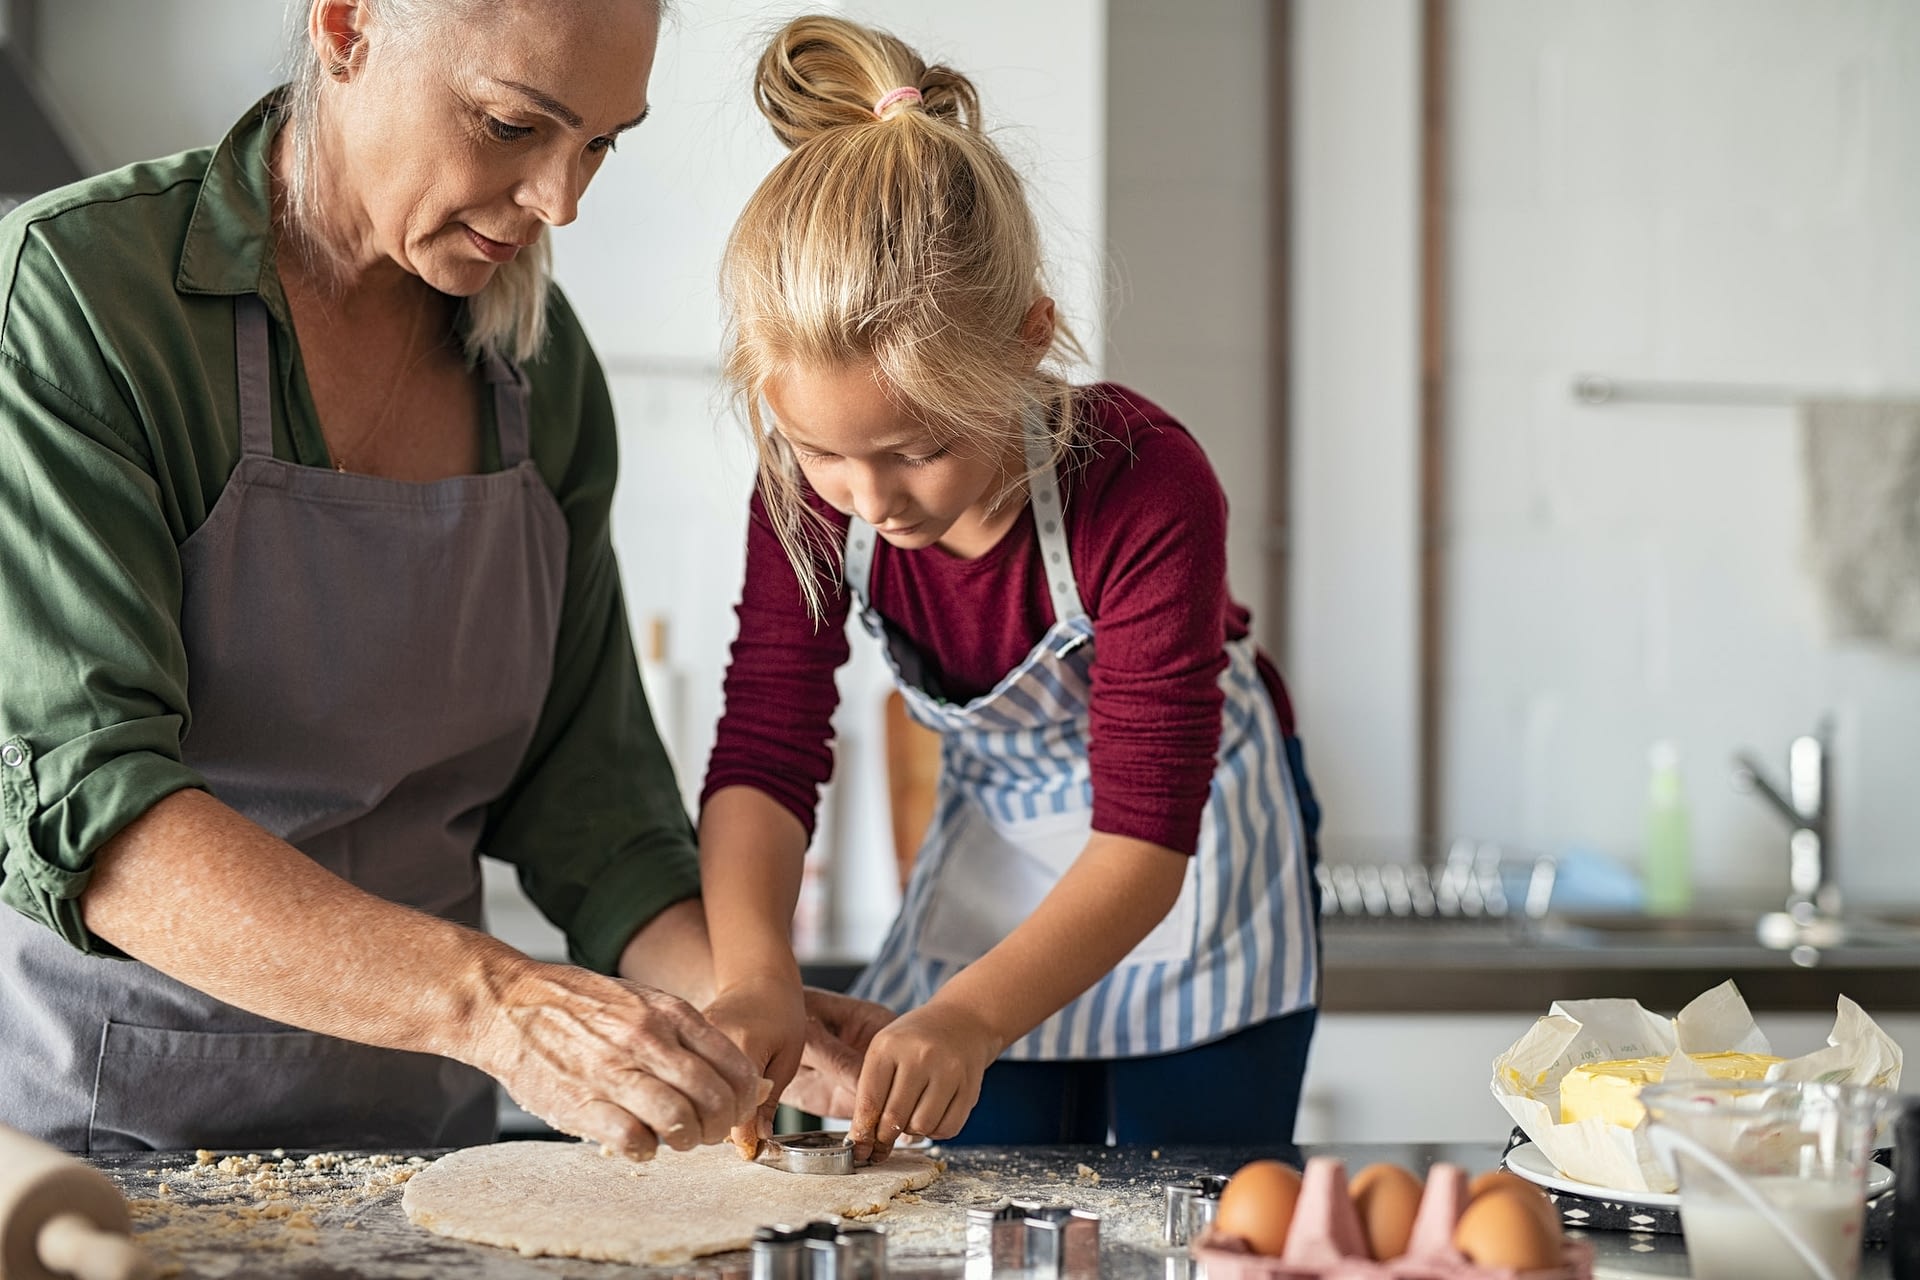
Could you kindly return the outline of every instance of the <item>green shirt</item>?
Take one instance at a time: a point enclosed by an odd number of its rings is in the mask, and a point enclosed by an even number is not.
[[[182,762],[181,742],[193,719],[181,629],[181,546],[209,515],[240,456],[233,296],[257,291],[273,315],[277,368],[272,405],[276,456],[319,468],[330,463],[276,269],[269,207],[268,144],[280,118],[265,100],[218,146],[126,168],[50,193],[0,219],[0,847],[0,898],[89,953],[116,954],[84,929],[78,902],[99,846],[167,794],[206,783]],[[555,289],[547,345],[528,365],[532,458],[568,521],[570,549],[553,676],[534,738],[511,786],[489,809],[481,849],[516,866],[530,898],[566,935],[575,961],[609,973],[632,932],[667,906],[698,894],[694,836],[643,696],[609,532],[618,443],[607,384],[578,320]],[[498,469],[498,445],[487,432],[487,468]]]

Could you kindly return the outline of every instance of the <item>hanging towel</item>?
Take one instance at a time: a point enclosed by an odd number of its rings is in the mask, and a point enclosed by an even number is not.
[[[1802,445],[1808,495],[1808,558],[1823,600],[1828,632],[1834,639],[1867,641],[1910,652],[1920,652],[1920,402],[1850,401],[1805,403],[1801,410]]]

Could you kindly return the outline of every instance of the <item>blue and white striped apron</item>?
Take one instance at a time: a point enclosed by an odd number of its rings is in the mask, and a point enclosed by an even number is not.
[[[1091,837],[1092,786],[1087,745],[1094,628],[1084,609],[1070,560],[1057,481],[1045,442],[1031,425],[1027,437],[1030,496],[1057,620],[1025,660],[987,693],[960,706],[925,691],[920,654],[872,608],[870,585],[877,533],[855,516],[845,543],[846,578],[864,627],[880,641],[911,716],[943,735],[939,799],[897,917],[876,959],[855,983],[853,993],[901,1012],[926,1003],[947,979],[1007,936],[1055,885]],[[1186,1049],[1316,1003],[1318,972],[1306,839],[1280,724],[1248,637],[1228,643],[1219,757],[1193,858],[1177,902],[1160,924],[1104,978],[1005,1051],[1006,1060],[1079,1060],[1136,1057]]]

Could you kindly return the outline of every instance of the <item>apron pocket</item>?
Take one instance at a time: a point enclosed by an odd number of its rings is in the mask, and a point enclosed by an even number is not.
[[[944,834],[949,847],[928,894],[928,907],[916,948],[926,959],[963,965],[981,957],[1030,915],[1084,849],[1091,834],[1091,814],[1084,810],[1009,823],[993,821],[976,803],[963,806],[952,830]],[[1166,915],[1117,967],[1185,960],[1193,954],[1196,929],[1195,871],[1190,858],[1180,895]]]
[[[475,1069],[431,1055],[382,1049],[303,1031],[223,1033],[154,1028],[108,1021],[104,1028],[89,1131],[89,1150],[400,1147],[463,1145],[492,1141],[498,1121],[494,1082]]]

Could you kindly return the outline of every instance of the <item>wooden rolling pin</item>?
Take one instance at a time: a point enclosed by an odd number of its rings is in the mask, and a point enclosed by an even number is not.
[[[118,1189],[102,1174],[70,1156],[8,1128],[0,1127],[0,1280],[150,1280],[155,1269],[131,1239],[131,1214]]]

